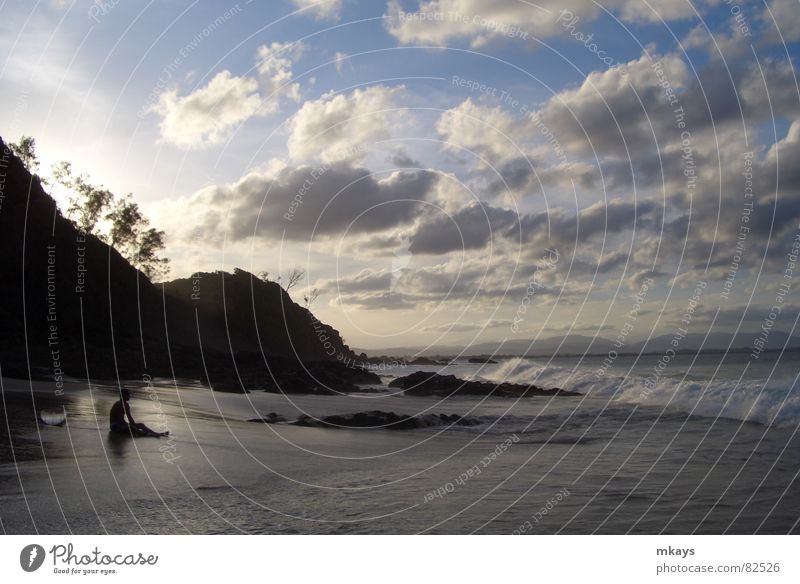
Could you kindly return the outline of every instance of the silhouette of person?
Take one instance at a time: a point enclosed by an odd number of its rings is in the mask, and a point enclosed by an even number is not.
[[[110,411],[110,428],[111,432],[126,434],[134,436],[145,436],[158,437],[167,436],[169,432],[159,433],[149,428],[142,423],[136,423],[132,415],[129,403],[130,395],[128,389],[123,387],[120,392],[122,398],[114,403]],[[128,423],[125,419],[127,415]]]

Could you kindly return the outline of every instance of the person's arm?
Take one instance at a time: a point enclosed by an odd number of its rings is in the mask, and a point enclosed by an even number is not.
[[[130,406],[128,402],[124,402],[125,410],[127,416],[129,421],[132,425],[136,423],[132,416]]]

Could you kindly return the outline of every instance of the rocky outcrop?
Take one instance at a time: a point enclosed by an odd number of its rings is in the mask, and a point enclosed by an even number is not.
[[[335,415],[327,416],[319,419],[304,415],[295,420],[287,423],[295,426],[325,428],[352,428],[398,430],[406,430],[433,427],[460,426],[475,426],[483,422],[474,418],[468,418],[453,414],[425,414],[413,416],[375,410],[351,414]],[[284,423],[286,419],[275,413],[271,413],[263,417],[248,420],[252,422],[269,423]]]
[[[97,379],[141,379],[151,376],[203,379],[213,388],[239,392],[253,388],[270,390],[274,377],[283,388],[298,392],[325,392],[325,385],[352,392],[358,383],[378,383],[377,377],[343,363],[356,357],[334,328],[317,320],[311,312],[295,303],[277,283],[265,282],[245,271],[207,273],[156,285],[111,247],[96,236],[82,233],[59,210],[36,175],[31,175],[0,139],[0,332],[0,362],[3,374],[57,380],[64,376]],[[333,363],[328,371],[318,363]]]
[[[272,424],[283,423],[287,421],[286,418],[274,412],[268,414],[258,418],[248,419],[249,422],[263,423]]]
[[[236,352],[244,351],[258,352],[303,360],[328,361],[341,361],[355,356],[336,329],[318,320],[308,309],[295,303],[277,282],[265,281],[245,270],[235,269],[233,273],[222,272],[196,273],[190,277],[164,283],[163,287],[170,311],[180,311],[181,305],[187,305],[198,312],[197,332],[204,347]]]
[[[400,389],[407,395],[446,397],[456,395],[507,397],[514,398],[540,396],[576,396],[580,394],[563,390],[559,388],[543,389],[533,385],[526,385],[506,383],[497,384],[485,382],[461,380],[452,375],[441,375],[434,373],[418,371],[407,376],[396,379],[389,384],[389,388]]]
[[[409,365],[416,366],[420,365],[427,366],[433,366],[441,364],[434,360],[424,357],[420,356],[412,360],[407,363]]]

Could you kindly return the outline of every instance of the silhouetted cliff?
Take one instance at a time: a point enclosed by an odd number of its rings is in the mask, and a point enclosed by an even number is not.
[[[169,306],[173,299],[179,303],[189,303],[200,315],[198,323],[204,346],[233,351],[263,351],[269,354],[293,357],[297,354],[306,359],[337,359],[338,355],[353,356],[352,352],[344,343],[338,331],[318,321],[310,311],[296,304],[279,284],[265,281],[239,268],[232,274],[224,272],[196,273],[190,277],[163,284]]]
[[[141,378],[143,374],[203,378],[234,384],[240,380],[270,377],[268,365],[285,372],[301,362],[350,358],[354,356],[337,331],[317,321],[309,311],[297,305],[277,283],[264,282],[247,272],[199,274],[164,284],[154,284],[101,239],[79,232],[71,221],[62,216],[36,176],[31,175],[0,139],[0,332],[0,362],[5,376],[34,376],[49,378],[63,374],[90,379]]]

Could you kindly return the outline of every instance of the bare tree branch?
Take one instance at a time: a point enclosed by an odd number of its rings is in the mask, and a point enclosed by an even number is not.
[[[294,268],[288,276],[284,289],[288,292],[299,283],[301,279],[305,276],[305,271],[298,268]]]

